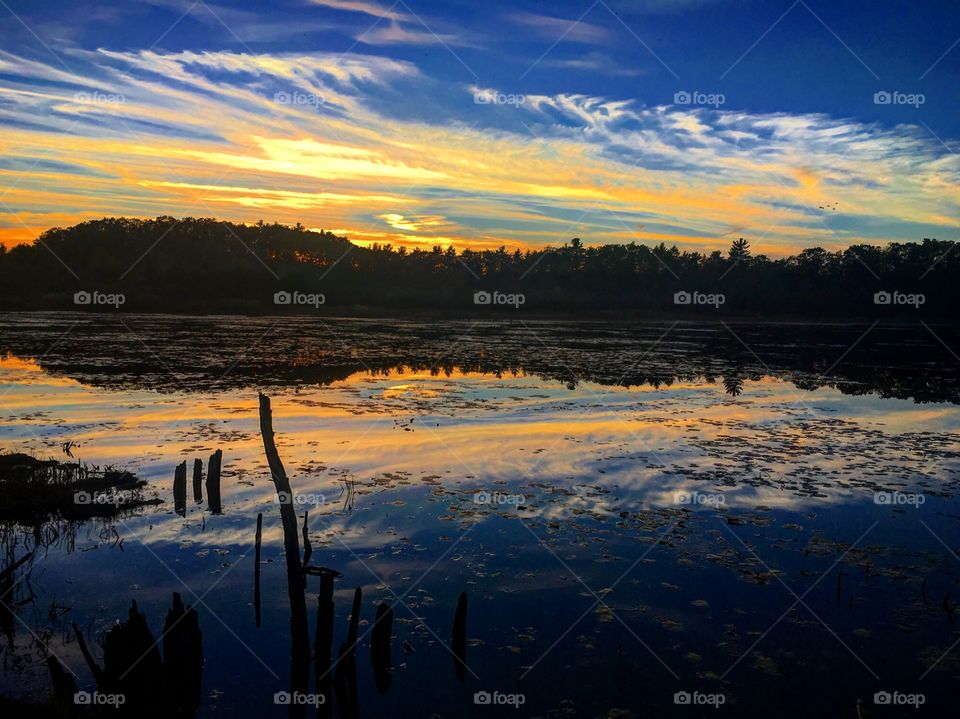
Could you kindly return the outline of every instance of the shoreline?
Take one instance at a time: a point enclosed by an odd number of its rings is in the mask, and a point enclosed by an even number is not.
[[[144,309],[132,310],[47,308],[43,309],[0,309],[0,317],[23,316],[86,316],[98,318],[133,316],[216,318],[296,318],[303,319],[373,321],[406,321],[483,322],[522,323],[526,321],[547,322],[614,323],[635,323],[654,324],[658,323],[701,324],[718,323],[823,326],[856,326],[876,323],[888,326],[906,326],[915,327],[918,322],[946,326],[960,326],[960,317],[898,314],[886,317],[862,316],[839,317],[814,315],[775,314],[771,315],[717,312],[700,314],[660,312],[603,312],[599,311],[576,313],[511,310],[467,313],[463,312],[410,309],[392,311],[368,308],[349,310],[338,309],[329,313],[314,311],[264,312],[184,309],[180,310],[156,310]]]

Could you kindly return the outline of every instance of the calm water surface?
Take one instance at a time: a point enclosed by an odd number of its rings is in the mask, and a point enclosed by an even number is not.
[[[626,716],[856,717],[858,698],[877,716],[946,716],[959,691],[960,511],[956,498],[960,469],[959,360],[960,332],[950,327],[378,321],[323,318],[201,318],[32,314],[0,317],[0,450],[63,458],[63,442],[83,463],[133,470],[162,503],[113,520],[72,525],[68,532],[5,526],[4,563],[37,548],[28,576],[16,588],[15,618],[3,628],[1,689],[12,696],[42,698],[49,690],[43,647],[48,646],[92,692],[93,682],[69,629],[73,621],[92,639],[121,619],[134,598],[158,637],[174,590],[198,609],[206,655],[200,716],[284,716],[273,695],[289,685],[289,616],[279,514],[259,432],[257,392],[271,395],[278,446],[302,512],[308,511],[314,563],[337,568],[335,646],[346,634],[353,588],[363,587],[362,635],[381,600],[394,605],[392,687],[382,696],[374,687],[367,635],[358,653],[361,717]],[[185,518],[173,512],[173,467],[224,450],[223,514],[189,500]],[[467,676],[459,682],[449,648],[456,600],[463,590],[469,594]],[[254,626],[252,544],[257,512],[264,515],[262,627]],[[874,706],[874,693],[923,694],[922,708]],[[519,709],[474,704],[480,691],[524,695]],[[721,708],[676,705],[676,692],[724,695]],[[318,586],[309,585],[311,615]]]

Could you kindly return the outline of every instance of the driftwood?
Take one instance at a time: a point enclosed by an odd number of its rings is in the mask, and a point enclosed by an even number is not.
[[[452,638],[452,649],[454,657],[454,664],[457,678],[461,681],[464,681],[467,667],[466,664],[466,629],[467,607],[467,592],[462,592],[459,596],[454,619]]]
[[[288,590],[291,614],[291,693],[307,694],[309,681],[310,647],[305,593],[306,579],[301,562],[296,513],[292,501],[281,501],[279,505],[283,530]],[[260,428],[265,451],[278,499],[292,497],[290,484],[275,444],[270,399],[265,395],[259,394]],[[291,701],[289,712],[290,717],[304,717],[306,707]]]
[[[377,608],[376,617],[372,630],[371,647],[371,658],[374,674],[375,684],[379,693],[384,694],[390,689],[392,677],[391,668],[391,648],[390,648],[393,614],[392,608],[385,603],[381,603]]]
[[[254,595],[255,621],[258,628],[261,626],[261,554],[262,532],[262,523],[263,517],[262,513],[258,513],[255,540],[255,558],[254,581]]]
[[[186,460],[176,467],[174,481],[173,489],[175,508],[176,513],[184,517],[186,513],[186,471],[187,469]]]
[[[208,468],[206,482],[207,499],[208,507],[212,513],[217,514],[221,513],[222,509],[220,487],[220,480],[222,460],[222,450],[218,449],[215,453],[210,456],[208,463]]]
[[[203,464],[202,459],[198,458],[194,459],[193,472],[193,478],[192,480],[194,501],[198,503],[202,502],[203,496],[202,488],[203,472]]]

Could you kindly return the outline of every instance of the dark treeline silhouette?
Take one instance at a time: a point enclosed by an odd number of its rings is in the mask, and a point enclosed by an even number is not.
[[[363,248],[329,232],[272,224],[239,225],[213,219],[161,217],[154,220],[111,218],[45,231],[34,243],[0,251],[0,307],[8,309],[46,309],[75,307],[74,293],[82,291],[124,295],[123,310],[225,312],[316,311],[310,305],[275,305],[276,292],[323,294],[325,311],[394,311],[495,312],[514,311],[513,306],[477,305],[473,295],[479,291],[525,295],[521,310],[528,312],[664,312],[690,314],[787,314],[834,317],[900,314],[949,317],[960,274],[960,253],[952,252],[954,242],[931,239],[882,246],[858,244],[836,252],[813,247],[779,260],[752,254],[747,240],[735,240],[727,252],[690,252],[660,244],[654,247],[638,244],[586,246],[578,237],[560,247],[522,251],[441,248],[409,250],[382,244]],[[678,292],[724,295],[722,305],[674,302]],[[920,308],[906,302],[874,303],[877,292],[924,295]]]

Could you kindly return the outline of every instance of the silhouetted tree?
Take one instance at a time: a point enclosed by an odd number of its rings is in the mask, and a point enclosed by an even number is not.
[[[742,238],[740,238],[732,242],[728,252],[729,258],[735,262],[741,262],[749,259],[751,253],[749,247],[749,242]]]

